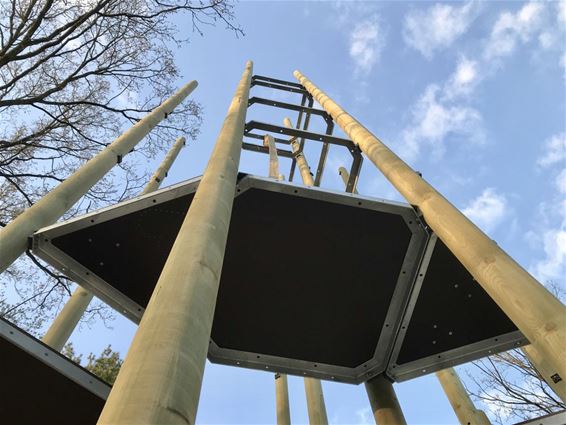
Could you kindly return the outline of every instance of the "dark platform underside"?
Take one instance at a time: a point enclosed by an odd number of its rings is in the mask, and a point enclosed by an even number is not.
[[[497,344],[498,336],[518,330],[515,326],[442,242],[438,239],[435,246],[403,343],[396,363],[403,364],[480,341],[491,339]]]
[[[53,244],[120,291],[140,305],[145,307],[149,301],[154,287],[158,279],[194,195],[190,194],[139,211],[88,227],[52,240]]]
[[[43,362],[2,337],[0,337],[0,424],[19,424],[80,425],[96,424],[105,401],[99,397]],[[47,349],[50,355],[59,355]],[[79,367],[71,363],[69,367]]]
[[[400,216],[272,192],[251,189],[236,198],[222,275],[211,339],[220,347],[355,368],[372,358],[411,237],[411,233]]]
[[[419,292],[416,284],[411,296],[414,307],[404,311],[420,262],[425,231],[416,224],[417,218],[412,209],[365,198],[305,188],[241,174],[233,209],[212,332],[211,361],[295,373],[309,372],[320,378],[342,380],[346,382],[361,382],[370,370],[381,374],[391,354],[391,366],[410,364],[458,349],[465,350],[471,344],[481,343],[482,353],[474,349],[472,356],[486,353],[491,347],[498,351],[498,337],[517,330],[509,320],[440,241],[435,245],[428,267],[419,271],[425,276]],[[197,185],[194,180],[132,203],[84,218],[82,223],[61,224],[36,235],[35,249],[47,259],[54,259],[60,268],[70,264],[67,255],[86,268],[74,277],[95,289],[101,282],[118,290],[120,299],[108,292],[99,292],[120,307],[127,299],[139,304],[139,313],[146,306],[192,199]],[[402,327],[397,338],[395,332],[403,320]],[[88,273],[98,278],[89,281]],[[462,355],[454,356],[455,365]]]
[[[354,367],[372,359],[412,233],[401,216],[257,189],[250,189],[235,198],[212,334],[212,338],[219,347],[349,367]],[[193,196],[189,195],[148,208],[53,239],[52,243],[143,307],[147,304]]]

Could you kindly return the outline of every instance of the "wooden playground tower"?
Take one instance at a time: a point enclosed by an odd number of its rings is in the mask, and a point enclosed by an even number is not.
[[[286,374],[304,376],[310,424],[328,423],[320,379],[365,385],[377,424],[405,424],[392,383],[436,372],[461,424],[489,424],[487,417],[474,407],[452,366],[521,346],[560,399],[566,400],[566,310],[562,304],[428,183],[298,70],[294,73],[298,83],[254,75],[248,61],[203,176],[157,190],[185,141],[179,137],[141,195],[133,199],[62,223],[53,224],[185,98],[198,85],[193,80],[0,231],[0,272],[29,248],[80,285],[40,342],[6,321],[0,321],[0,352],[5,357],[0,415],[10,423],[194,424],[206,359],[218,363],[275,372],[277,424],[290,424]],[[113,388],[59,354],[94,295],[140,325]],[[355,190],[364,154],[408,201],[408,205],[364,197]],[[347,193],[319,189],[330,144],[343,147],[352,154],[351,170],[340,169]],[[238,172],[241,149],[270,154],[268,179]],[[246,110],[254,105],[284,109],[298,115],[295,126],[287,117],[280,125],[246,120]],[[301,105],[250,96],[252,86],[264,86],[301,95]],[[321,155],[313,176],[302,149],[306,141],[322,143]],[[292,158],[291,182],[298,167],[303,185],[282,181],[278,165],[278,156]],[[310,119],[324,119],[326,134],[310,132]],[[67,396],[64,412],[53,400]],[[332,135],[335,124],[350,138]],[[275,255],[280,250],[290,259]]]

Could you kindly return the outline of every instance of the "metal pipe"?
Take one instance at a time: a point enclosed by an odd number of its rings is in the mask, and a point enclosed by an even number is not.
[[[42,339],[43,342],[58,351],[62,350],[87,308],[94,295],[82,287],[78,287],[73,293],[61,311],[57,316]],[[166,155],[164,159],[143,190],[140,195],[148,194],[158,189],[176,158],[180,150],[185,144],[185,137],[179,137]]]
[[[140,142],[144,137],[182,102],[197,86],[197,81],[191,81],[163,103],[130,128],[99,153],[89,160],[76,171],[16,218],[0,231],[0,273],[9,266],[24,252],[27,246],[27,238],[39,229],[55,222],[84,195],[112,168]]]
[[[453,368],[448,368],[435,373],[461,425],[491,425],[491,423],[483,411],[476,408],[456,372]]]
[[[532,345],[527,345],[521,348],[521,349],[525,355],[551,389],[559,396],[562,401],[566,403],[566,380],[562,379],[558,379],[559,377],[555,376],[552,368],[538,350]]]
[[[307,377],[304,380],[309,420],[309,425],[328,425],[328,421],[327,416],[321,383],[319,379]]]
[[[277,373],[275,376],[276,398],[276,409],[277,425],[291,425],[290,412],[289,399],[287,378],[287,374],[281,374]]]
[[[253,65],[250,60],[246,65],[202,179],[168,257],[122,367],[99,419],[98,424],[194,424],[195,420],[209,342],[235,191]]]
[[[283,180],[284,178],[279,171],[279,164],[277,150],[274,139],[271,135],[266,134],[264,137],[264,146],[268,148],[269,154],[269,177],[278,180]]]
[[[406,425],[406,422],[391,382],[383,375],[378,375],[365,383],[366,389],[376,424],[379,425]]]
[[[346,188],[348,185],[349,179],[350,177],[348,172],[345,167],[341,166],[340,166],[338,170],[339,174],[341,177]],[[354,188],[352,193],[354,194],[358,194],[358,192],[356,188]]]
[[[292,137],[289,141],[292,150],[295,155],[296,163],[299,168],[300,173],[304,184],[308,186],[314,186],[314,181],[310,169],[303,152],[300,149],[300,147],[296,137]],[[284,118],[284,125],[289,128],[294,128],[289,118]]]
[[[548,362],[553,374],[558,374],[561,379],[566,379],[566,343],[566,307],[543,286],[518,264],[464,215],[388,148],[377,138],[303,75],[299,71],[295,71],[294,75],[368,157],[409,203],[418,207],[427,223],[476,280]]]

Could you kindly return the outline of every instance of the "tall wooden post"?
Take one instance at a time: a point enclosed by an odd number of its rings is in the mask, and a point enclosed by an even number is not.
[[[292,137],[289,142],[293,153],[295,154],[295,159],[304,184],[308,186],[314,186],[314,180],[307,162],[303,152],[300,151],[300,145],[296,138]],[[289,128],[294,128],[289,118],[284,118],[284,125]]]
[[[142,139],[183,101],[197,86],[197,81],[191,81],[141,120],[135,124],[98,154],[88,161],[64,181],[59,184],[31,207],[27,209],[0,231],[0,273],[9,266],[24,252],[27,246],[27,238],[37,230],[55,222],[98,182],[103,176],[138,144]]]
[[[42,339],[42,341],[57,351],[61,351],[73,332],[88,306],[94,295],[82,287],[78,287],[73,293],[53,322]],[[157,190],[162,182],[181,149],[185,143],[185,137],[179,137],[174,144],[156,171],[151,177],[148,183],[141,193],[143,195]]]
[[[333,118],[343,130],[368,157],[409,203],[419,208],[427,223],[482,287],[536,348],[547,361],[553,373],[562,379],[566,379],[566,312],[566,307],[543,286],[518,264],[464,215],[371,133],[302,74],[295,70],[295,76],[306,89]]]
[[[456,372],[453,368],[448,368],[435,373],[461,425],[492,425],[484,412],[476,408],[463,385]]]
[[[309,425],[328,425],[327,415],[321,383],[319,379],[306,377],[308,378],[304,378],[304,383],[306,395],[309,420]]]
[[[289,399],[287,378],[287,374],[281,374],[277,373],[275,376],[276,400],[276,411],[277,425],[291,425]]]
[[[310,425],[326,425],[328,422],[321,382],[315,378],[305,377],[304,381]],[[290,143],[292,149],[296,156],[296,162],[300,172],[303,182],[307,186],[314,186],[314,181],[310,172],[310,168],[304,155],[300,150],[299,144],[295,138],[291,138]],[[289,128],[293,128],[290,120],[286,117],[283,124]]]
[[[403,413],[395,393],[392,383],[383,376],[378,376],[365,383],[366,390],[375,420],[377,425],[391,424],[392,425],[401,425],[406,424]],[[348,171],[343,167],[339,167],[338,171],[342,178],[345,187],[347,187],[349,176]],[[353,193],[357,193],[356,189]]]
[[[347,187],[348,182],[349,178],[349,173],[344,166],[339,167],[339,168],[338,172],[342,179],[345,186]],[[358,194],[358,192],[355,186],[352,192],[354,194]]]
[[[378,375],[365,383],[366,389],[376,424],[379,425],[406,425],[406,422],[391,382],[383,375]]]
[[[207,167],[157,283],[125,360],[100,417],[98,424],[194,424],[207,354],[235,191],[253,65],[251,61],[247,64],[230,106]]]
[[[279,171],[279,162],[278,157],[277,150],[274,139],[271,135],[264,135],[264,146],[268,148],[269,154],[269,177],[273,178],[277,180],[283,180],[284,178]]]
[[[521,348],[523,352],[530,362],[535,368],[552,390],[559,396],[562,401],[566,403],[566,380],[559,376],[556,376],[553,369],[549,363],[533,345],[528,345]]]

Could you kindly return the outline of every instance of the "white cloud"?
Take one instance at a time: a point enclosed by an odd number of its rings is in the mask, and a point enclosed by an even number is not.
[[[403,35],[406,43],[420,52],[427,58],[431,59],[435,51],[440,49],[449,47],[455,40],[466,32],[474,19],[477,15],[477,8],[475,2],[467,2],[460,6],[445,4],[436,4],[425,10],[413,10],[405,17]]]
[[[493,28],[491,34],[484,51],[484,58],[489,60],[510,55],[514,52],[519,42],[526,43],[538,32],[544,28],[544,17],[545,7],[543,3],[537,2],[529,2],[515,13],[508,12],[504,12],[500,15]],[[541,44],[549,46],[550,40],[550,35],[546,35],[540,40]]]
[[[467,207],[462,210],[463,213],[479,227],[484,231],[488,233],[495,229],[507,213],[507,200],[505,196],[497,193],[494,188],[488,188],[483,191],[481,195],[470,202]]]
[[[373,420],[371,410],[368,406],[364,408],[360,409],[355,412],[358,419],[357,425],[368,425],[373,422]]]
[[[423,143],[429,144],[433,149],[434,154],[441,156],[445,149],[444,140],[447,135],[456,135],[465,136],[468,141],[476,143],[483,143],[482,119],[481,114],[475,109],[465,106],[451,104],[442,100],[442,93],[438,85],[428,85],[424,93],[414,106],[412,111],[413,119],[412,125],[405,129],[402,136],[403,144],[400,148],[400,153],[406,160],[411,161],[416,158]]]
[[[557,11],[557,19],[559,23],[566,23],[566,2],[565,0],[561,0],[556,3]]]
[[[544,246],[545,258],[535,263],[533,270],[535,276],[543,283],[553,280],[559,279],[564,281],[566,274],[566,230],[562,228],[560,229],[551,229],[545,232],[543,236],[543,242]]]
[[[562,133],[553,136],[545,143],[544,152],[542,156],[538,158],[536,162],[539,167],[546,167],[551,166],[558,163],[564,163],[566,160],[566,133]]]
[[[546,32],[542,32],[539,36],[538,39],[540,46],[544,49],[549,49],[553,47],[557,41],[556,36],[553,32],[549,31],[544,31]]]
[[[559,193],[566,194],[566,169],[565,167],[558,175],[555,179],[555,183],[556,187],[557,188]]]
[[[349,53],[355,64],[357,72],[361,72],[366,74],[370,72],[379,59],[384,46],[384,37],[379,25],[377,18],[374,17],[373,19],[364,21],[356,25],[350,35]]]
[[[480,79],[478,68],[478,64],[476,61],[467,59],[466,57],[462,56],[459,61],[456,69],[452,76],[449,79],[444,88],[444,94],[448,100],[460,96],[465,96],[470,94],[478,83]]]

